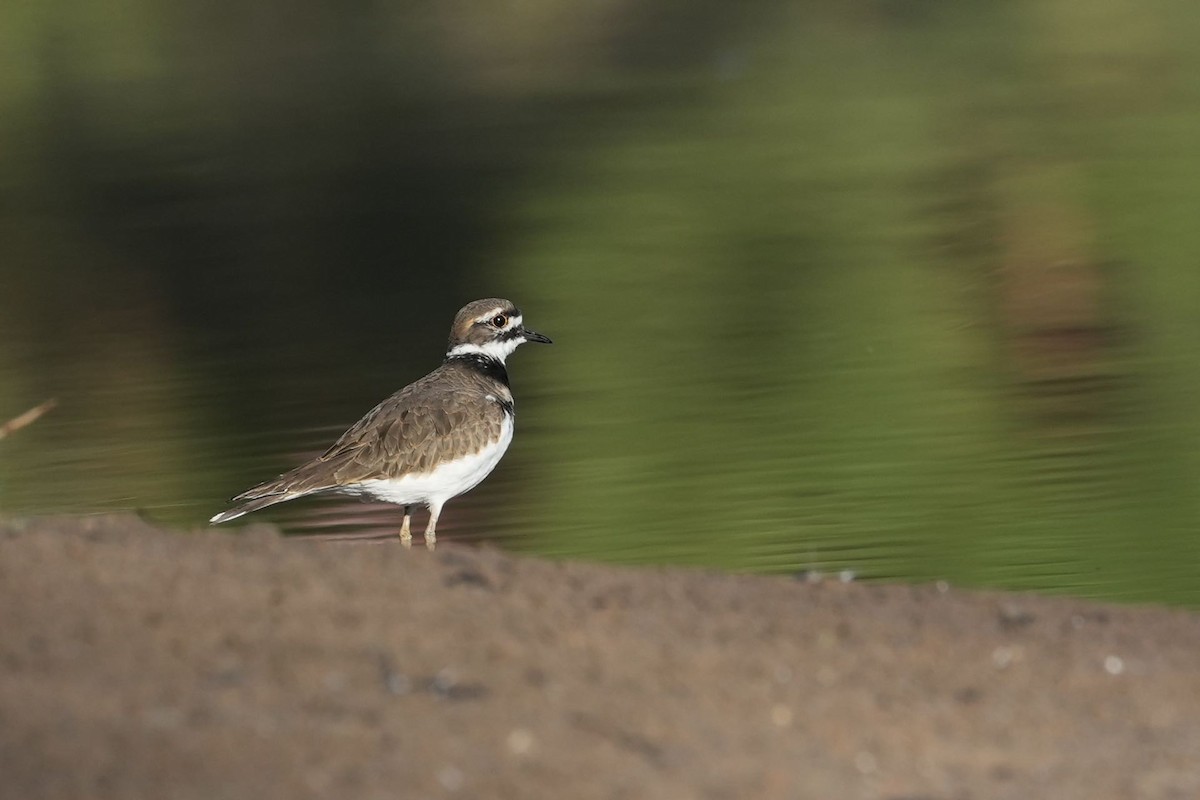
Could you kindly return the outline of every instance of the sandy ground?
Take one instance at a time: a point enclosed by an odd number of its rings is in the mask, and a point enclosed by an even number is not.
[[[286,540],[267,527],[183,535],[128,516],[0,522],[0,795],[7,798],[869,798],[936,800],[966,798],[1200,798],[1200,614],[944,588],[806,582],[678,569],[630,569],[542,560],[443,543],[436,551]]]

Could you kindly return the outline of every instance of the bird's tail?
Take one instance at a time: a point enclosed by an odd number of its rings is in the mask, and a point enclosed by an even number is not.
[[[209,524],[220,524],[272,505],[311,495],[324,493],[336,488],[336,468],[344,458],[330,460],[328,454],[254,487],[232,498],[233,507],[212,517]]]
[[[215,515],[209,520],[210,524],[216,525],[236,519],[244,515],[272,505],[296,498],[299,494],[278,493],[249,499],[233,508]]]

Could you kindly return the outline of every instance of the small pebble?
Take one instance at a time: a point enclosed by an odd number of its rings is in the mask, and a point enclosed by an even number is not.
[[[457,674],[453,667],[447,666],[439,670],[433,679],[432,683],[434,689],[440,692],[444,692],[454,687],[458,680]]]
[[[1125,669],[1124,661],[1119,656],[1113,655],[1109,655],[1104,660],[1104,670],[1111,675],[1119,675],[1123,673]]]
[[[874,755],[866,751],[860,751],[854,758],[855,766],[861,774],[871,774],[876,772],[878,765],[877,760]]]
[[[1003,646],[995,649],[992,653],[992,661],[994,666],[999,669],[1005,669],[1018,659],[1019,653],[1017,649],[1011,647]]]
[[[1001,605],[998,611],[999,619],[1001,626],[1008,628],[1017,628],[1026,626],[1032,623],[1035,619],[1035,615],[1027,611],[1015,603],[1007,602]]]
[[[448,791],[455,792],[462,788],[465,782],[465,777],[461,769],[451,765],[447,765],[438,771],[437,776],[439,783]]]
[[[395,695],[401,695],[408,694],[412,689],[412,681],[407,675],[395,672],[388,672],[385,677],[385,686],[388,692]]]
[[[163,706],[147,710],[142,715],[143,724],[149,728],[161,730],[168,730],[180,728],[186,720],[182,710],[172,707]]]
[[[508,735],[506,741],[509,750],[513,755],[522,756],[527,754],[532,750],[534,743],[534,738],[531,732],[523,728],[515,728]]]

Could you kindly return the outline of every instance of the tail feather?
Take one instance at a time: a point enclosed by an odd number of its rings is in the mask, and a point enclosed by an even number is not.
[[[244,515],[272,505],[293,499],[302,495],[282,493],[257,497],[246,501],[233,508],[215,515],[209,520],[210,524],[216,525],[236,519]]]
[[[217,514],[210,519],[210,524],[215,525],[230,521],[263,508],[311,494],[315,490],[298,490],[287,480],[292,474],[288,473],[275,480],[258,485],[232,498],[230,502],[235,503],[234,507]]]
[[[296,468],[274,479],[258,485],[232,498],[233,507],[210,518],[210,524],[220,524],[275,504],[314,494],[325,492],[337,487],[336,470],[349,456],[342,453],[331,459],[327,455]]]

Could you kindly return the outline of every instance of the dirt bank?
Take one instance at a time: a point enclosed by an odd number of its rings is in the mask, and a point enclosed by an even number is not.
[[[282,540],[269,528],[182,535],[125,516],[0,522],[0,796],[16,798],[731,798],[885,798],[896,800],[979,798],[1200,798],[1200,615],[1176,610],[1118,607],[1066,599],[917,587],[819,583],[673,569],[631,569],[553,562],[443,544],[436,550]]]

